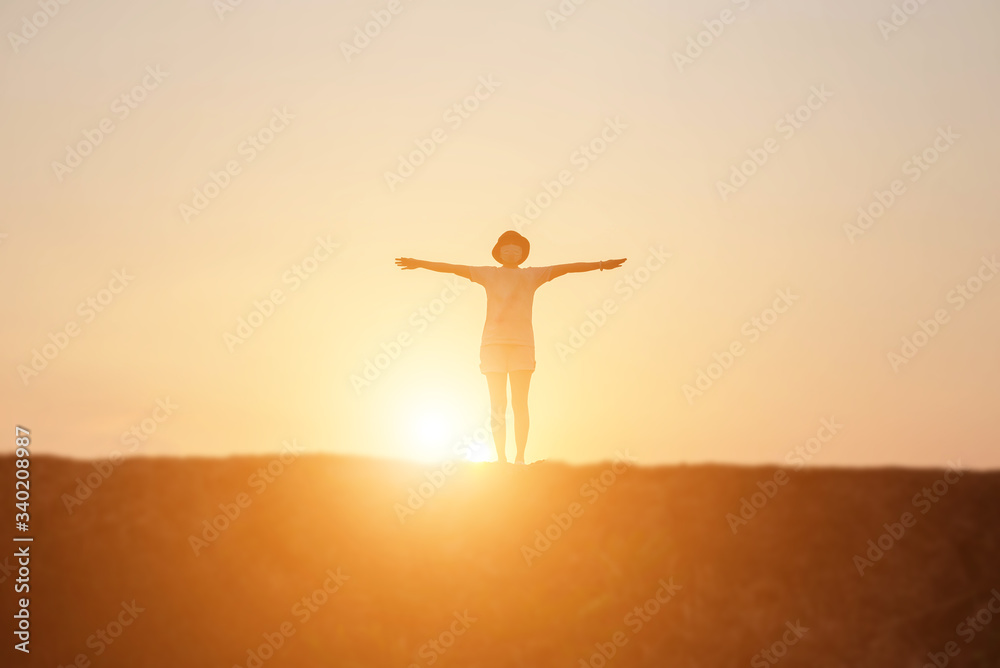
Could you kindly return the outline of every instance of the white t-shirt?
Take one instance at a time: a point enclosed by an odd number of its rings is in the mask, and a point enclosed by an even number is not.
[[[514,267],[470,266],[471,281],[483,285],[487,295],[487,311],[481,345],[498,344],[514,344],[534,347],[532,323],[532,312],[533,296],[536,289],[551,278],[552,266],[536,267]]]

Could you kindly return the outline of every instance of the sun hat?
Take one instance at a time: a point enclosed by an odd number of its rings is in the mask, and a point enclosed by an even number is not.
[[[502,263],[500,252],[502,246],[510,244],[515,244],[520,246],[522,250],[522,254],[521,263],[527,258],[530,247],[529,241],[515,230],[509,230],[502,233],[492,251],[492,256],[498,263]]]

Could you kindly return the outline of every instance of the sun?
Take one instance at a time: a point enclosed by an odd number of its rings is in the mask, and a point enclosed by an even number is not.
[[[461,460],[475,462],[490,461],[494,455],[491,433],[487,425],[478,425],[470,422],[467,415],[463,415],[453,403],[441,402],[428,402],[412,408],[409,418],[403,426],[408,458],[425,461]]]
[[[409,408],[407,419],[400,424],[402,431],[401,435],[406,443],[407,457],[423,461],[436,461],[455,458],[454,444],[460,437],[458,426],[461,420],[458,410],[447,401],[436,400],[432,397],[424,397]]]
[[[453,429],[447,416],[440,411],[427,411],[420,414],[415,421],[414,430],[417,440],[422,447],[431,448],[446,442],[452,434]]]
[[[490,461],[495,456],[488,403],[475,393],[475,388],[456,387],[454,383],[440,385],[423,378],[418,388],[412,388],[402,383],[398,392],[389,403],[392,407],[385,412],[394,417],[386,427],[392,428],[399,458],[427,462],[442,462],[447,460],[468,461]]]

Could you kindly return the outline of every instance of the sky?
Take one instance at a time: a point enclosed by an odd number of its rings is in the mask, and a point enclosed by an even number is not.
[[[274,452],[287,440],[308,451],[422,460],[495,458],[487,429],[489,398],[478,364],[486,301],[483,287],[456,276],[395,267],[395,257],[495,267],[489,251],[502,231],[518,228],[532,243],[525,267],[627,257],[618,270],[568,274],[538,288],[533,317],[537,366],[531,382],[528,460],[602,461],[626,450],[642,464],[717,463],[829,466],[999,467],[1000,207],[996,195],[1000,149],[1000,6],[986,1],[929,2],[774,0],[567,2],[403,0],[320,2],[92,0],[63,4],[12,0],[0,8],[5,43],[0,49],[0,276],[4,317],[0,398],[4,423],[31,429],[35,451],[70,456],[213,456]]]

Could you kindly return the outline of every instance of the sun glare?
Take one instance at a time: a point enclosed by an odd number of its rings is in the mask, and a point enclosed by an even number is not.
[[[401,426],[409,458],[425,461],[443,460],[455,457],[453,443],[460,435],[456,433],[459,421],[454,408],[446,401],[435,401],[425,400],[411,407],[409,419]]]
[[[410,406],[408,419],[400,424],[400,435],[406,451],[405,457],[421,461],[461,460],[475,462],[491,461],[496,457],[488,422],[484,420],[470,420],[470,411],[463,412],[456,402],[447,397],[426,398]]]
[[[446,416],[439,412],[427,412],[420,415],[416,422],[415,429],[418,441],[423,446],[432,447],[440,445],[446,442],[452,431],[451,426]]]

